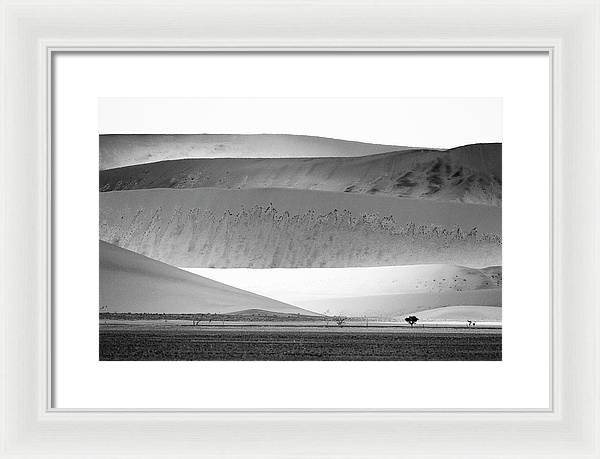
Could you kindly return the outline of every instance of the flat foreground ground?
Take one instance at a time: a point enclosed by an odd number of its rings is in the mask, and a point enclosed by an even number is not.
[[[233,361],[280,360],[434,360],[502,360],[502,342],[501,329],[427,328],[360,326],[329,327],[317,326],[251,326],[246,325],[204,326],[163,326],[144,324],[127,325],[100,324],[100,360],[229,360]]]

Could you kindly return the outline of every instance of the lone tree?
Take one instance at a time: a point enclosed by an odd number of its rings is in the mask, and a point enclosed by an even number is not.
[[[405,318],[405,321],[411,325],[411,328],[419,319],[415,316],[410,316]]]
[[[348,318],[344,316],[338,316],[334,317],[334,319],[338,326],[343,326],[343,324]]]

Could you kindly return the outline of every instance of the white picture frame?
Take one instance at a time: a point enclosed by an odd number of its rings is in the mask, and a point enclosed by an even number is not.
[[[598,236],[600,123],[600,3],[596,0],[527,0],[517,3],[482,1],[371,2],[346,0],[322,2],[272,1],[115,1],[14,1],[0,3],[2,30],[0,197],[2,205],[0,215],[0,318],[2,342],[0,356],[0,457],[125,457],[136,455],[147,457],[201,456],[206,457],[521,457],[600,458],[600,337]],[[172,52],[213,51],[268,52],[503,52],[548,51],[551,63],[552,247],[552,406],[551,410],[457,411],[416,410],[394,411],[168,411],[117,411],[55,410],[50,407],[52,269],[51,170],[52,133],[51,64],[53,52]]]

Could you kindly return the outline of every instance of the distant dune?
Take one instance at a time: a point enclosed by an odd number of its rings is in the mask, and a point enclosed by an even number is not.
[[[100,171],[100,191],[111,191],[156,188],[216,188],[231,189],[282,188],[344,192],[350,194],[364,194],[449,202],[457,202],[501,206],[502,158],[500,143],[464,145],[450,150],[395,148],[379,154],[371,154],[385,149],[381,146],[372,146],[364,156],[354,157],[340,157],[339,153],[331,157],[293,158],[248,158],[186,159],[156,162],[156,155],[148,157],[146,162],[136,156],[136,161],[146,163]],[[132,146],[132,151],[153,151],[160,148],[152,144],[150,138],[136,146]],[[330,144],[343,141],[308,137],[303,139],[310,144]],[[336,147],[339,152],[350,146],[358,148],[354,142],[344,142]],[[128,143],[123,139],[105,139],[101,136],[101,143]],[[317,156],[317,152],[327,153],[328,149],[318,148],[306,156]],[[105,165],[116,164],[114,160],[103,159]],[[106,153],[102,153],[101,157],[112,158]],[[246,141],[257,140],[250,135]],[[194,157],[191,149],[186,155]]]
[[[481,271],[487,275],[494,283],[496,287],[502,287],[502,266],[492,266],[484,268]]]
[[[495,280],[486,275],[487,268],[479,269],[451,265],[429,264],[427,265],[369,267],[338,268],[252,269],[245,268],[231,269],[199,268],[182,268],[196,274],[245,290],[284,302],[295,305],[297,301],[304,301],[328,299],[344,296],[365,296],[426,293],[458,292],[497,288],[497,279],[501,280],[501,267],[497,267]]]
[[[245,309],[247,310],[236,311],[229,313],[231,315],[256,317],[265,316],[283,318],[281,319],[288,318],[291,316],[296,320],[299,314],[293,313],[278,312],[272,311],[267,311],[263,309]],[[309,313],[311,317],[319,316],[321,314],[313,313]],[[300,316],[307,315],[305,314],[300,314]]]
[[[502,275],[501,266],[494,267],[494,280],[487,273],[490,268],[476,269],[460,266],[432,264],[427,265],[348,268],[295,269],[188,269],[192,272],[249,291],[325,314],[379,317],[389,319],[401,319],[414,312],[421,320],[429,316],[433,320],[481,320],[500,321],[502,300],[501,290],[496,286]]]
[[[100,193],[100,239],[175,266],[184,267],[251,268],[381,266],[432,263],[444,263],[477,267],[501,265],[501,208],[490,206],[405,199],[334,192],[283,189],[229,190],[203,188],[199,189],[175,190],[154,189]]]
[[[296,304],[319,313],[330,314],[339,314],[351,316],[366,316],[390,318],[396,318],[411,313],[415,313],[441,307],[452,306],[501,306],[501,289],[484,289],[464,292],[451,291],[440,293],[427,293],[342,297],[319,300],[297,302]]]
[[[501,322],[502,318],[502,308],[491,306],[449,306],[423,311],[415,312],[420,321],[464,321],[469,320],[479,322]]]
[[[309,311],[226,285],[188,272],[107,243],[100,241],[99,247],[100,261],[100,307],[106,306],[109,312],[191,313],[227,313],[250,309],[260,309],[273,312],[312,315]]]
[[[411,147],[381,145],[314,136],[279,134],[144,134],[114,134],[112,135],[100,135],[100,170],[158,161],[190,158],[241,157],[251,158],[264,157],[309,157],[362,156],[398,150],[405,150]]]

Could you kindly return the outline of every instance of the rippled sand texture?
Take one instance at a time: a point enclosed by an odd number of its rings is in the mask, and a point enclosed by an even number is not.
[[[100,194],[100,239],[175,266],[231,268],[239,267],[270,268],[376,266],[433,263],[446,263],[477,267],[501,264],[500,210],[496,207],[364,196],[351,196],[341,193],[295,190],[254,190],[238,191],[207,189],[183,190],[163,190],[155,189],[104,193]]]

